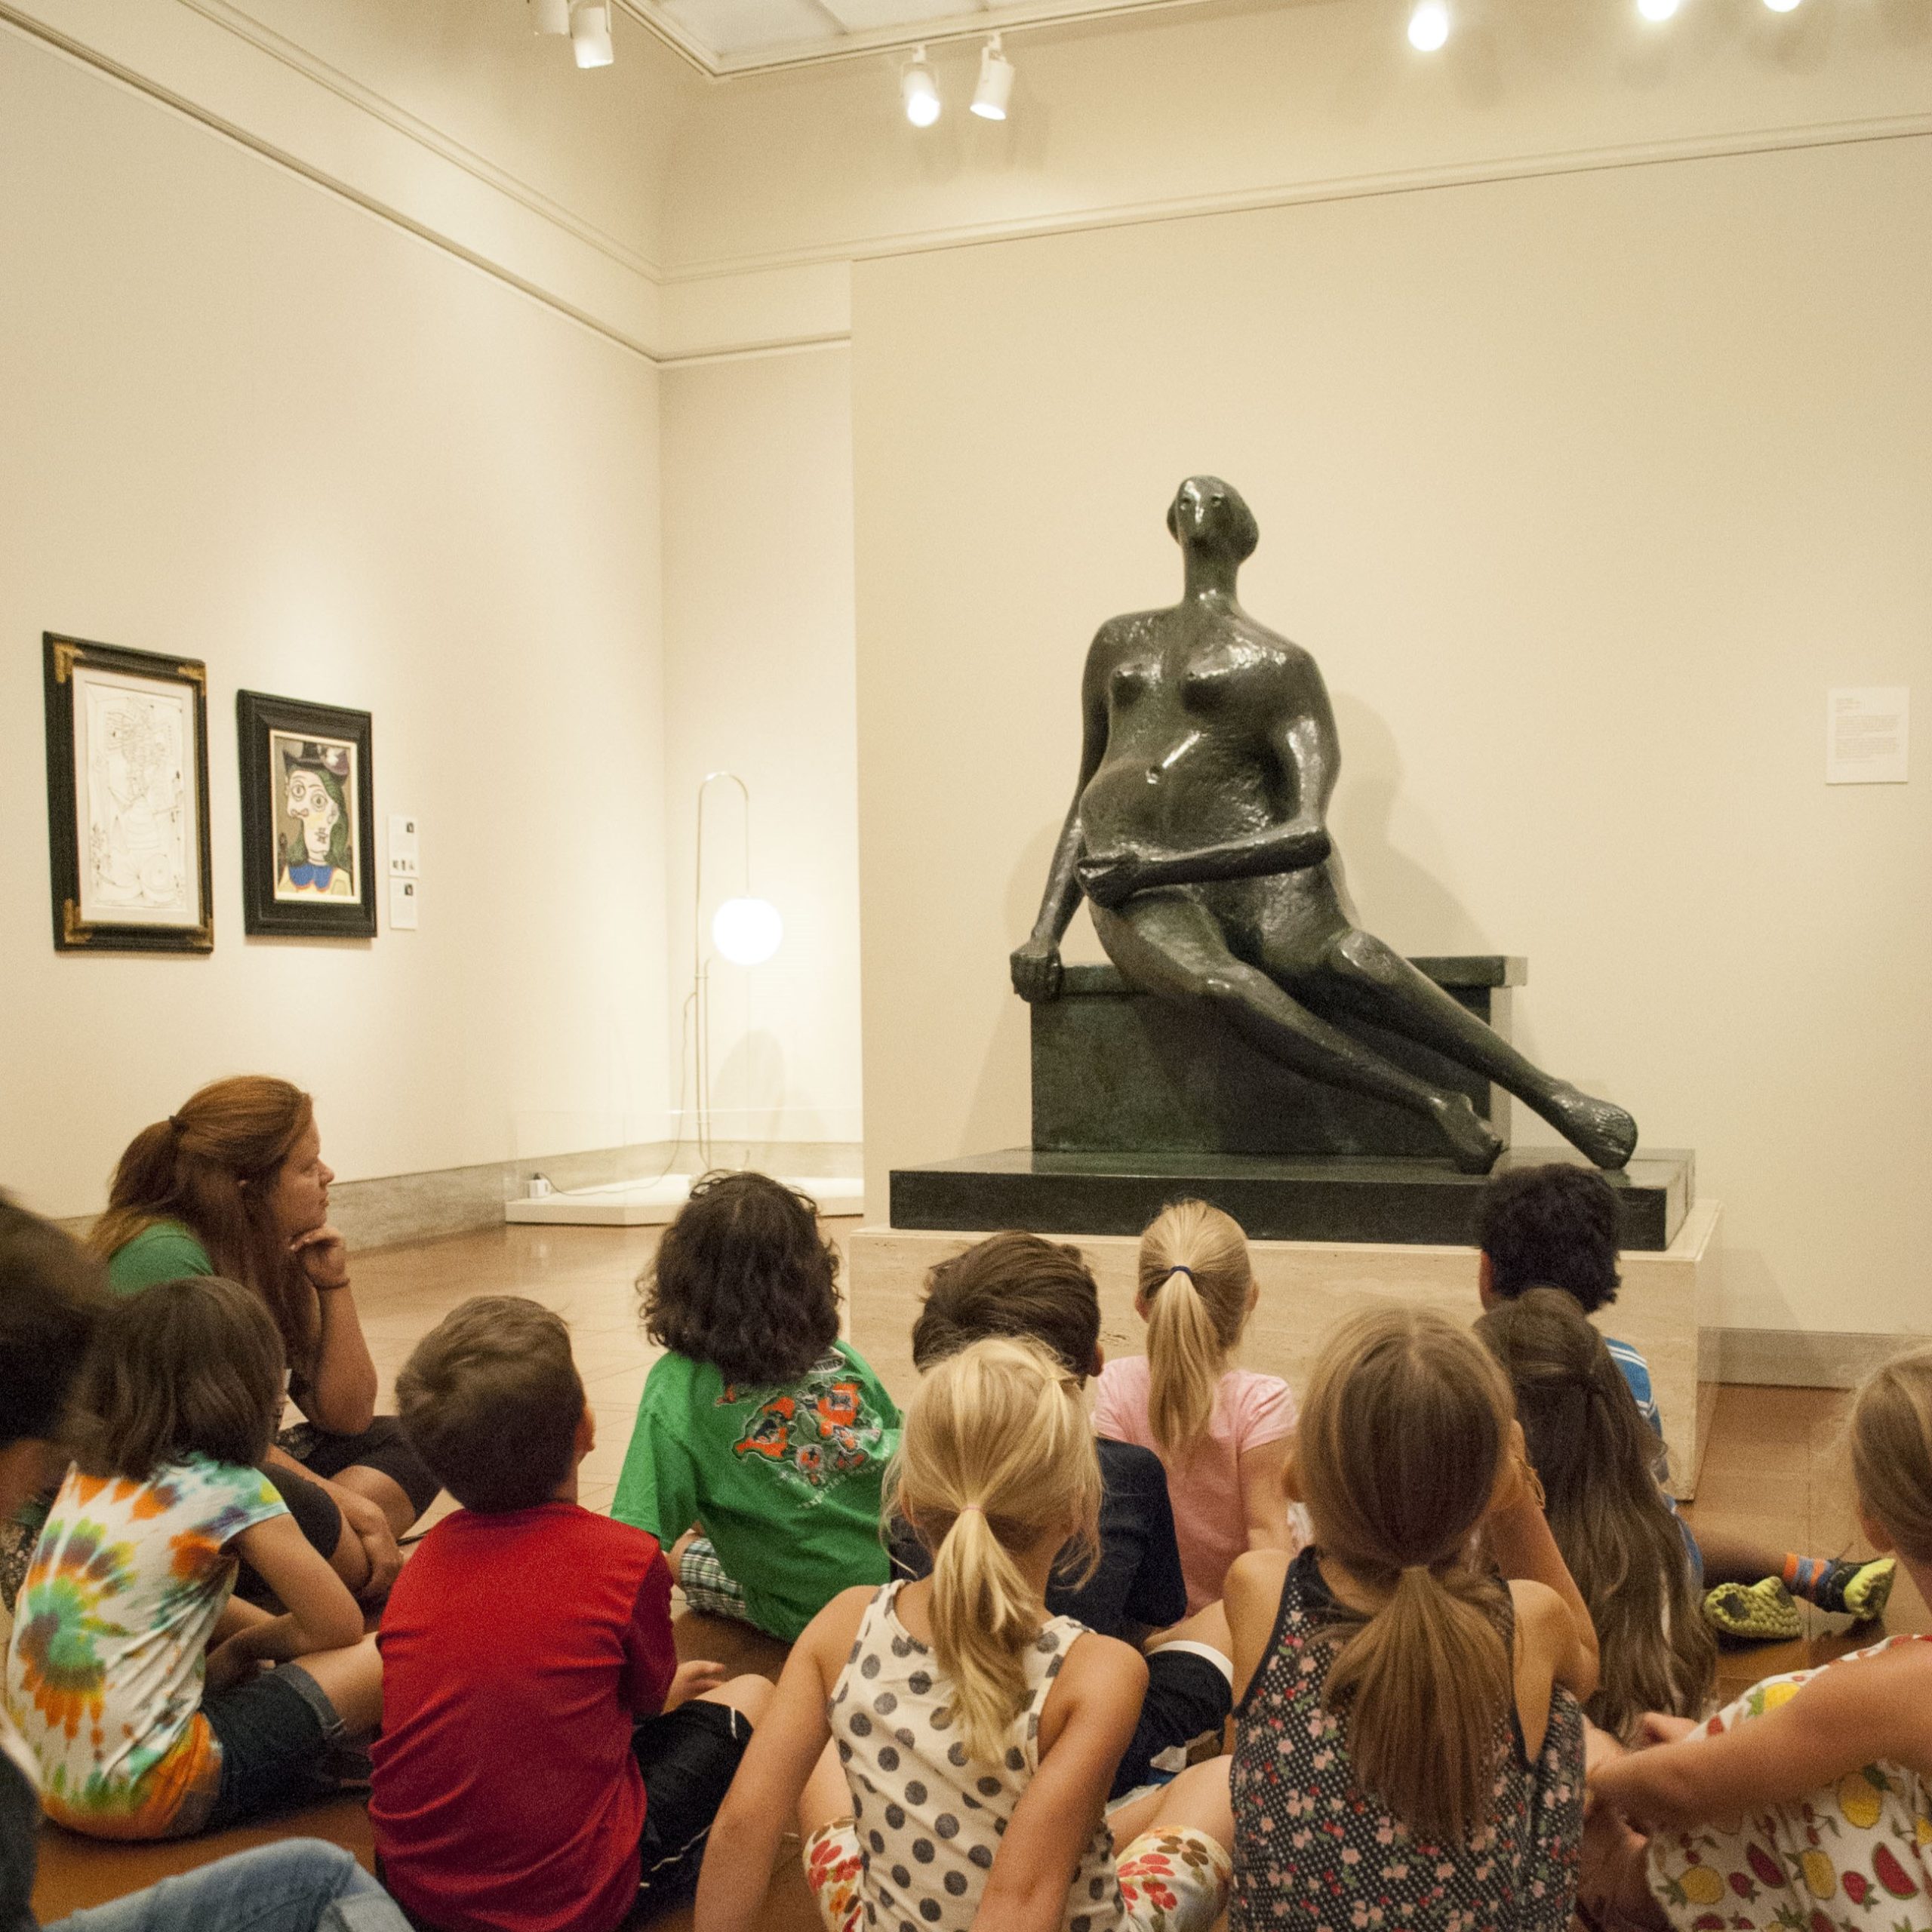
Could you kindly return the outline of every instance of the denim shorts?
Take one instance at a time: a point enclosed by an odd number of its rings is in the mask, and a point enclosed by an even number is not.
[[[326,1767],[332,1746],[343,1736],[343,1723],[312,1675],[298,1663],[285,1663],[242,1684],[205,1698],[201,1709],[221,1748],[220,1783],[203,1829],[222,1829],[272,1811],[329,1795],[337,1788]]]

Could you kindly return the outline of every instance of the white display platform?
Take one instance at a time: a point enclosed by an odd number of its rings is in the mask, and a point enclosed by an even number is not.
[[[650,1180],[632,1180],[574,1190],[558,1190],[542,1198],[512,1200],[505,1204],[505,1219],[509,1223],[620,1226],[663,1224],[672,1220],[688,1198],[694,1176],[674,1174]],[[860,1177],[821,1176],[777,1179],[815,1200],[823,1215],[853,1216],[863,1213],[863,1184]]]
[[[1340,1318],[1391,1299],[1436,1309],[1458,1321],[1473,1321],[1479,1312],[1477,1251],[1466,1247],[1257,1241],[1251,1248],[1261,1297],[1239,1353],[1244,1365],[1280,1375],[1300,1394],[1321,1340]],[[1638,1351],[1648,1361],[1664,1425],[1677,1494],[1694,1495],[1715,1391],[1718,1203],[1701,1200],[1693,1207],[1670,1248],[1660,1252],[1625,1251],[1620,1259],[1622,1288],[1598,1325]],[[983,1235],[873,1226],[856,1230],[848,1241],[852,1340],[902,1404],[916,1383],[909,1340],[928,1270]],[[1069,1236],[1092,1266],[1102,1297],[1102,1344],[1110,1355],[1141,1352],[1143,1327],[1132,1307],[1137,1241],[1131,1236]]]

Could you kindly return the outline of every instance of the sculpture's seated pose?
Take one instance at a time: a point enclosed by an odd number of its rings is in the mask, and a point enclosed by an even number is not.
[[[1543,1072],[1355,921],[1324,821],[1340,761],[1331,701],[1309,654],[1256,623],[1236,601],[1237,570],[1259,541],[1257,521],[1237,491],[1204,475],[1183,483],[1167,518],[1186,558],[1184,595],[1174,608],[1113,618],[1096,634],[1084,669],[1081,773],[1032,937],[1011,955],[1014,989],[1029,1001],[1056,998],[1062,980],[1059,943],[1084,891],[1102,946],[1134,989],[1212,1008],[1266,1054],[1306,1077],[1381,1099],[1432,1120],[1460,1169],[1487,1171],[1502,1145],[1465,1096],[1445,1092],[1404,1071],[1339,1024],[1355,1018],[1421,1043],[1515,1094],[1601,1168],[1624,1166],[1638,1140],[1630,1115]]]

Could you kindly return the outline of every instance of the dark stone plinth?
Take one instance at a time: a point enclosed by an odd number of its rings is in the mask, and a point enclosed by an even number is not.
[[[1020,1148],[891,1172],[890,1219],[894,1228],[975,1231],[1017,1228],[1054,1235],[1138,1235],[1168,1201],[1189,1195],[1208,1200],[1233,1215],[1252,1239],[1473,1245],[1474,1214],[1487,1177],[1459,1174],[1447,1161],[1405,1158],[1287,1158],[1198,1153],[1064,1152]],[[1686,1150],[1641,1150],[1626,1171],[1607,1176],[1623,1205],[1623,1247],[1655,1251],[1669,1246],[1694,1199],[1694,1156]],[[1558,1148],[1506,1152],[1497,1170],[1580,1157]]]
[[[1308,1080],[1266,1058],[1215,1017],[1131,990],[1111,965],[1068,967],[1060,998],[1032,1006],[1032,1143],[1040,1151],[1438,1158],[1442,1143],[1429,1122],[1386,1103]],[[1510,1036],[1510,988],[1524,983],[1527,963],[1519,958],[1490,956],[1419,958],[1412,963],[1507,1039]],[[1346,1029],[1392,1061],[1438,1088],[1464,1093],[1506,1145],[1510,1137],[1509,1098],[1502,1090],[1427,1049],[1361,1023]]]

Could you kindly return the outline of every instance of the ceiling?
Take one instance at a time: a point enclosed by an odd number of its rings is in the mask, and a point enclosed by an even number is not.
[[[1192,0],[1020,0],[1020,4],[974,5],[972,0],[617,0],[621,8],[667,40],[709,73],[722,75],[812,63],[929,42],[970,38],[1054,21],[1103,17],[1194,3]]]

